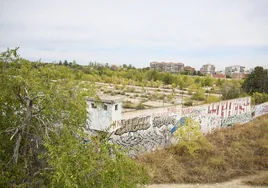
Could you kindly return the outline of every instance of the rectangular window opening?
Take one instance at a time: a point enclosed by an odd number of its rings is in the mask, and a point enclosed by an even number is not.
[[[108,111],[106,110],[108,109],[107,105],[104,105],[104,110]]]
[[[115,110],[118,110],[118,104],[115,105]]]
[[[93,108],[97,108],[97,106],[93,103],[91,103],[91,107]]]

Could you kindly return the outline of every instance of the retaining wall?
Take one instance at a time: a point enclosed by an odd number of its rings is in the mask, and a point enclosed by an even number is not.
[[[251,97],[241,98],[197,106],[182,108],[180,106],[160,108],[156,110],[145,110],[135,114],[135,112],[131,112],[131,114],[125,115],[123,114],[124,119],[112,123],[117,128],[111,133],[110,142],[118,144],[129,150],[129,155],[136,155],[141,153],[153,151],[160,148],[169,147],[174,141],[173,135],[178,127],[184,126],[184,119],[188,117],[196,121],[200,124],[200,128],[203,133],[210,133],[216,129],[231,126],[235,123],[244,123],[248,122],[253,118],[268,113],[268,102],[255,106],[253,111],[251,107]]]

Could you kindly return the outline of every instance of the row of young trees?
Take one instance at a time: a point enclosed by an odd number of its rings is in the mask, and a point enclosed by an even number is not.
[[[187,90],[191,93],[194,94],[193,99],[196,100],[203,100],[207,99],[207,102],[215,102],[219,100],[219,98],[213,97],[206,97],[204,94],[210,92],[215,93],[222,94],[221,100],[230,99],[236,98],[241,96],[245,96],[245,92],[241,89],[241,85],[243,81],[236,80],[232,80],[216,79],[212,77],[208,76],[194,76],[184,75],[180,73],[176,74],[172,74],[165,72],[161,72],[147,68],[138,69],[130,65],[129,66],[125,65],[121,68],[114,69],[107,64],[103,64],[92,62],[87,66],[82,66],[80,65],[76,67],[71,67],[76,70],[80,70],[85,73],[84,80],[88,80],[94,82],[103,82],[116,84],[129,85],[133,85],[153,87],[172,87],[173,89],[177,88],[183,90]]]
[[[80,82],[85,73],[72,69],[67,66],[58,66],[51,64],[43,64],[39,62],[31,62],[21,58],[17,54],[17,49],[8,50],[0,55],[0,154],[0,187],[117,187],[133,187],[137,184],[144,184],[148,179],[147,174],[143,167],[137,164],[114,145],[109,144],[108,138],[89,137],[90,141],[86,144],[82,143],[82,138],[86,137],[84,130],[87,117],[85,96],[91,97],[95,95],[94,87],[88,82]]]

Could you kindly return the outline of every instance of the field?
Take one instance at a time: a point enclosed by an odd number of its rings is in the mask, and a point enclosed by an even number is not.
[[[219,130],[202,138],[195,143],[189,142],[192,144],[199,147],[195,150],[195,155],[192,155],[189,151],[190,146],[179,144],[168,149],[155,151],[156,152],[140,156],[137,160],[149,169],[149,173],[152,179],[152,183],[159,184],[182,183],[208,183],[223,182],[240,176],[251,175],[260,171],[264,171],[268,169],[268,115],[266,115],[256,119],[253,121],[243,125],[236,125],[230,128]],[[266,174],[247,181],[245,183],[256,185],[267,185],[267,172]]]
[[[193,99],[194,93],[188,89],[182,90],[176,88],[172,88],[172,86],[163,86],[158,88],[150,87],[144,87],[128,85],[125,86],[123,85],[103,83],[96,83],[98,90],[99,94],[118,96],[124,96],[123,106],[125,111],[129,111],[141,109],[159,107],[164,106],[179,105],[183,103],[185,105],[196,105],[205,103],[213,98],[213,102],[220,100],[222,94],[210,93],[203,93],[200,99]]]

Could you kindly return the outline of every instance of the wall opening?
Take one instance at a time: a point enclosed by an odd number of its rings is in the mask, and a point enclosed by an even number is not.
[[[91,103],[91,107],[93,108],[97,108],[97,107],[95,103]]]

